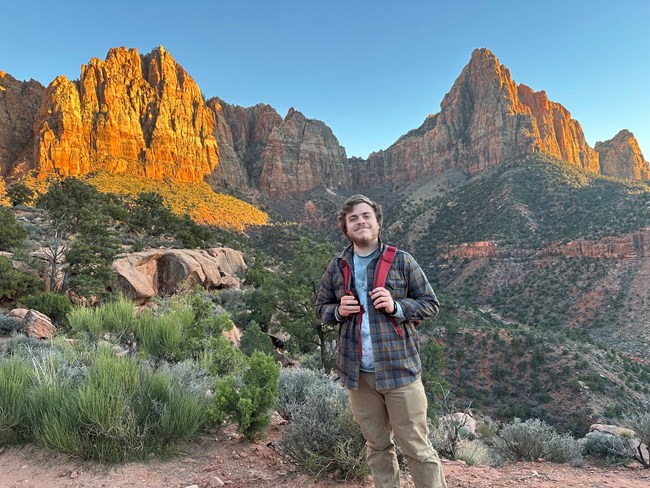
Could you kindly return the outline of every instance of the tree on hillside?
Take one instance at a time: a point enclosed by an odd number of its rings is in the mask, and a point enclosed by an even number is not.
[[[13,267],[12,261],[6,257],[0,256],[0,302],[9,301],[13,301],[23,296],[34,294],[41,292],[43,288],[43,284],[41,280],[34,276],[17,270]]]
[[[27,205],[31,204],[35,196],[35,193],[36,192],[23,183],[19,182],[10,186],[6,190],[6,196],[13,206],[22,205]]]
[[[0,206],[0,251],[10,251],[21,244],[28,234],[23,227],[17,222],[13,211],[8,208]]]
[[[109,204],[107,197],[103,195],[94,187],[74,177],[69,177],[51,184],[46,193],[38,197],[35,206],[48,210],[50,218],[55,222],[61,222],[65,224],[66,230],[72,233],[76,232],[86,214],[82,210],[86,209],[93,214],[109,214],[106,208]]]
[[[57,277],[65,255],[70,247],[71,243],[68,239],[67,232],[67,225],[63,218],[56,221],[50,221],[46,231],[46,238],[44,244],[44,253],[46,254],[49,264],[49,278],[46,282],[47,291],[57,292],[59,287],[57,283]]]
[[[333,367],[335,362],[337,332],[335,328],[320,322],[315,313],[315,302],[321,278],[334,253],[334,247],[329,243],[321,243],[315,244],[307,239],[302,239],[293,245],[294,257],[276,273],[258,274],[257,279],[261,279],[261,285],[247,300],[251,313],[251,317],[263,327],[269,328],[278,327],[290,336],[286,346],[291,350],[301,353],[310,353],[318,351],[325,371],[329,373]]]
[[[87,209],[83,209],[79,221],[78,232],[66,255],[68,266],[63,286],[72,290],[82,296],[102,296],[115,280],[115,275],[111,268],[113,262],[119,250],[118,242],[110,226],[109,218],[101,213],[92,213]]]
[[[185,246],[193,248],[203,247],[215,239],[209,229],[196,223],[187,215],[180,217],[174,214],[170,208],[165,204],[161,195],[151,192],[144,192],[139,194],[129,206],[128,216],[126,221],[131,231],[152,236],[159,236],[165,234],[172,235]]]

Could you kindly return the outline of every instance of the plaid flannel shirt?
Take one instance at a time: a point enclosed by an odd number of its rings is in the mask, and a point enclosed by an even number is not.
[[[378,390],[397,388],[415,381],[421,373],[421,363],[419,355],[419,338],[412,321],[435,317],[439,309],[439,302],[425,274],[411,255],[398,249],[386,280],[385,288],[390,291],[392,298],[401,305],[405,319],[400,325],[405,333],[401,337],[386,314],[378,311],[371,306],[364,312],[369,314],[369,320],[374,359],[376,385]],[[360,354],[360,327],[358,314],[347,317],[341,322],[337,321],[336,310],[344,293],[344,278],[341,264],[343,260],[347,261],[349,268],[353,270],[353,248],[350,244],[341,255],[331,261],[321,280],[320,287],[316,302],[317,315],[323,323],[340,325],[339,338],[338,367],[343,384],[348,388],[355,390],[359,388]],[[378,258],[368,264],[368,290],[372,290]],[[355,294],[354,273],[350,272],[350,288]],[[383,253],[386,246],[380,243],[381,251],[378,257]]]

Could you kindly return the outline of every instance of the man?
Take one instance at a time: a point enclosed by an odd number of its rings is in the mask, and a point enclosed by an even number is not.
[[[422,270],[410,254],[397,250],[384,286],[373,288],[375,272],[379,259],[386,247],[379,239],[382,222],[381,206],[362,195],[354,195],[343,204],[338,215],[339,228],[352,244],[331,262],[322,278],[317,299],[317,314],[324,323],[340,324],[338,367],[343,383],[348,389],[352,412],[366,439],[368,461],[376,488],[399,488],[399,469],[393,441],[393,435],[406,458],[416,488],[447,488],[439,457],[427,437],[427,402],[421,378],[418,335],[412,322],[435,316],[439,309],[439,303],[433,290]],[[344,283],[343,266],[350,268],[350,283]]]

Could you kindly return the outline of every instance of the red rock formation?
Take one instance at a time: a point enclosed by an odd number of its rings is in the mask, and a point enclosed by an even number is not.
[[[597,142],[594,149],[600,154],[600,172],[605,175],[622,178],[641,180],[646,180],[650,179],[650,163],[644,159],[637,141],[633,134],[627,130],[621,130],[613,139],[603,142]]]
[[[159,292],[169,294],[198,285],[207,289],[224,288],[240,288],[239,276],[245,273],[247,266],[241,252],[228,248],[213,248],[205,250],[183,249],[163,249],[124,254],[113,263],[113,271],[117,274],[119,286],[124,293],[138,303],[145,303]]]
[[[261,156],[271,131],[276,127],[282,124],[282,117],[269,105],[259,104],[253,107],[242,107],[228,104],[216,98],[209,101],[208,105],[213,110],[216,121],[216,129],[215,136],[219,142],[219,164],[210,177],[210,181],[218,185],[222,185],[228,188],[243,190],[256,186],[259,181],[262,165]]]
[[[477,49],[472,54],[471,59],[441,103],[441,112],[429,117],[421,127],[408,133],[386,150],[369,155],[367,167],[360,166],[357,180],[363,180],[365,185],[371,185],[376,174],[383,182],[398,181],[413,181],[425,174],[440,174],[451,167],[470,173],[476,173],[499,164],[507,159],[523,153],[545,152],[595,173],[599,170],[597,153],[587,145],[580,124],[571,118],[569,112],[559,104],[549,101],[544,92],[534,92],[524,85],[517,86],[508,71],[488,49]]]
[[[39,83],[33,80],[26,82],[18,81],[10,75],[0,71],[0,176],[10,176],[14,171],[18,171],[32,158],[30,149],[33,139],[33,130],[34,120],[45,88]]]
[[[282,123],[271,131],[261,157],[262,170],[260,176],[259,187],[272,195],[284,194],[309,190],[317,186],[330,186],[339,187],[346,183],[345,168],[347,161],[345,151],[328,127],[320,121],[306,119],[303,114],[291,108]]]
[[[620,259],[650,258],[650,229],[642,229],[637,232],[613,237],[606,237],[597,241],[580,239],[563,244],[552,244],[542,249],[526,249],[506,247],[500,247],[497,242],[490,241],[466,243],[448,246],[444,253],[448,257],[479,259],[495,258],[500,259],[515,257],[519,258],[530,257],[540,258],[551,256],[580,257]]]
[[[308,190],[318,186],[346,186],[349,176],[345,168],[348,163],[344,148],[339,143],[329,127],[320,121],[308,119],[292,108],[283,120],[271,106],[261,104],[248,108],[229,105],[215,98],[209,105],[215,112],[217,123],[217,137],[220,142],[220,166],[213,172],[212,181],[236,188],[246,185],[274,195],[286,194]]]
[[[105,61],[93,59],[83,66],[79,82],[71,82],[63,76],[57,77],[47,89],[34,124],[36,134],[33,161],[40,174],[55,171],[63,175],[79,175],[99,170],[115,173],[127,173],[155,178],[169,177],[185,181],[200,181],[217,165],[217,145],[213,134],[215,123],[212,112],[206,108],[199,87],[163,48],[163,46],[142,57],[135,49],[116,48],[110,50]]]
[[[50,339],[55,336],[57,328],[52,323],[50,318],[46,315],[36,310],[18,308],[20,309],[13,309],[8,316],[20,321],[21,323],[19,331],[24,332],[27,336],[39,339]]]
[[[515,155],[541,151],[574,164],[590,172],[633,178],[648,178],[649,170],[633,137],[619,134],[611,141],[600,144],[598,153],[587,145],[580,125],[562,105],[549,100],[544,91],[536,92],[524,85],[517,86],[508,71],[488,49],[477,49],[442,102],[440,112],[427,118],[421,127],[407,133],[386,150],[371,154],[367,161],[346,158],[345,151],[325,123],[308,119],[292,108],[283,120],[271,106],[261,104],[248,108],[232,106],[214,98],[206,105],[198,86],[162,47],[143,57],[134,49],[112,48],[104,61],[93,59],[83,67],[78,82],[59,76],[45,90],[35,82],[21,83],[6,75],[0,76],[0,159],[4,176],[33,167],[43,174],[52,171],[65,175],[78,175],[98,170],[159,178],[169,177],[186,181],[201,181],[205,176],[213,186],[222,186],[234,192],[262,191],[274,195],[286,195],[319,187],[360,189],[411,182],[452,169],[472,174],[494,166]]]
[[[550,101],[544,91],[536,92],[521,83],[518,87],[518,96],[524,107],[524,113],[532,114],[532,135],[534,139],[534,151],[547,153],[559,159],[572,163],[591,173],[597,173],[599,169],[597,152],[588,146],[579,122],[571,118],[571,114],[561,104]]]

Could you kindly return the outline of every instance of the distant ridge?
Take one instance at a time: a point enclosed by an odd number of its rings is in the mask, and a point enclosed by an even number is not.
[[[125,47],[110,49],[104,61],[94,58],[82,68],[80,78],[76,82],[59,75],[46,89],[36,82],[18,82],[5,72],[0,75],[0,151],[2,176],[16,177],[33,170],[40,174],[81,175],[97,171],[158,179],[169,178],[187,182],[208,181],[212,186],[243,193],[258,192],[273,197],[300,193],[318,188],[358,190],[407,182],[438,175],[451,168],[473,175],[520,154],[545,153],[595,174],[645,180],[650,176],[650,170],[633,135],[625,130],[610,141],[598,143],[596,149],[587,145],[581,126],[561,104],[549,100],[545,93],[514,82],[508,69],[487,49],[477,49],[441,103],[441,110],[385,150],[370,154],[367,160],[348,157],[329,127],[320,121],[309,119],[292,108],[283,119],[271,106],[263,105],[247,108],[232,106],[217,98],[206,102],[197,84],[161,45],[146,56]]]

